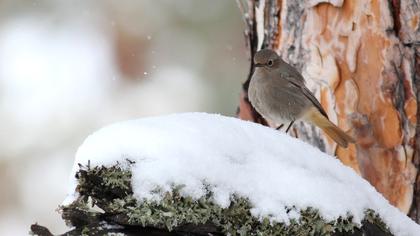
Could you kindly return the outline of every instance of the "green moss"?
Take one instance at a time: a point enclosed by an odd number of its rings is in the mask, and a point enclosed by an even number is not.
[[[180,191],[183,186],[174,186],[172,192],[166,192],[156,189],[163,197],[161,201],[139,201],[133,197],[131,185],[131,172],[117,165],[109,168],[101,167],[82,167],[77,174],[79,183],[78,190],[82,196],[81,201],[88,205],[87,197],[91,198],[93,203],[103,209],[108,220],[127,225],[149,227],[171,230],[182,231],[192,228],[202,231],[204,229],[211,233],[222,233],[226,235],[303,235],[330,235],[340,233],[346,233],[351,234],[361,229],[352,222],[352,215],[329,222],[323,220],[317,209],[309,208],[300,210],[300,218],[292,221],[288,224],[276,222],[271,222],[266,218],[260,220],[251,215],[250,210],[252,206],[247,199],[240,196],[232,196],[230,207],[222,208],[215,204],[211,191],[207,191],[207,194],[199,199],[181,196]],[[374,211],[368,210],[363,224],[372,224],[377,226],[386,234],[390,234],[385,225]],[[297,210],[292,205],[286,211]]]

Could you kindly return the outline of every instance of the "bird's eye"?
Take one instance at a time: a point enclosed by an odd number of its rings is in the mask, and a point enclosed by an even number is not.
[[[273,64],[273,60],[269,60],[267,64],[270,66],[274,65]]]

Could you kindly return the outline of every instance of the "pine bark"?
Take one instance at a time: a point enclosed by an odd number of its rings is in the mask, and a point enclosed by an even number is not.
[[[333,122],[357,139],[357,143],[346,149],[339,147],[318,129],[307,124],[299,122],[293,126],[291,135],[303,139],[330,154],[335,155],[346,165],[351,167],[367,180],[393,204],[412,217],[415,221],[420,222],[420,178],[418,174],[420,159],[419,153],[420,147],[420,116],[417,111],[420,93],[420,0],[309,0],[305,1],[287,0],[250,0],[246,2],[238,0],[247,26],[245,34],[251,58],[258,49],[267,47],[274,49],[288,62],[297,68],[304,76],[308,87],[313,91]],[[253,64],[252,59],[248,78],[243,86],[237,117],[267,125],[271,122],[264,120],[251,106],[247,97],[248,84],[253,72]]]

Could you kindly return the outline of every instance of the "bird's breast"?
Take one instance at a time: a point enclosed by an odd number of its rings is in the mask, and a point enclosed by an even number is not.
[[[300,90],[285,80],[280,76],[272,77],[260,70],[257,70],[251,80],[249,88],[249,98],[251,103],[258,112],[265,118],[279,124],[290,122],[290,121],[299,119],[303,111],[307,105]]]

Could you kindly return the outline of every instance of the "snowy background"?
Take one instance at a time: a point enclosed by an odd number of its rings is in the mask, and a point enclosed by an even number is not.
[[[55,233],[63,232],[66,227],[55,210],[66,195],[67,183],[76,150],[88,134],[109,123],[146,116],[188,111],[205,111],[233,115],[236,109],[241,82],[245,79],[248,69],[243,37],[241,17],[234,1],[217,0],[207,1],[182,0],[148,1],[118,1],[104,0],[98,1],[30,0],[8,0],[0,2],[0,235],[26,235],[30,224],[36,222],[49,227]]]

